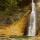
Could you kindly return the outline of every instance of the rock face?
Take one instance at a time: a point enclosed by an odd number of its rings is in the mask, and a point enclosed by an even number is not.
[[[30,0],[22,0],[21,2],[20,0],[5,0],[3,1],[3,0],[0,0],[0,35],[7,35],[8,36],[9,35],[10,36],[11,35],[21,36],[26,34],[24,34],[24,31],[25,31],[25,26],[28,27],[28,18],[30,17],[28,15],[31,13],[31,5],[30,5],[31,1]],[[24,3],[25,2],[25,3]],[[27,26],[26,25],[27,25]]]
[[[37,19],[37,35],[40,35],[40,0],[34,0],[36,7],[36,11],[37,17],[36,15]]]

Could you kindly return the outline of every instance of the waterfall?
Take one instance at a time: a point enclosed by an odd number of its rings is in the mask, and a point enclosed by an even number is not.
[[[34,4],[33,0],[32,1],[32,11],[30,17],[30,21],[28,31],[28,36],[35,36],[36,32],[36,13],[35,2]]]

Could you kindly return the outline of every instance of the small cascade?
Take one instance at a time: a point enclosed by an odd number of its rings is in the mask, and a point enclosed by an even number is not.
[[[35,2],[34,4],[33,0],[32,1],[32,11],[30,17],[30,21],[28,31],[28,36],[35,36],[36,34],[36,13]]]

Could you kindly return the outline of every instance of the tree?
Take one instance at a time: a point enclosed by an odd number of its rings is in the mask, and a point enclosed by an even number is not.
[[[3,10],[1,11],[5,10],[8,5],[7,6],[8,2],[9,1],[4,0],[0,0],[0,10]]]

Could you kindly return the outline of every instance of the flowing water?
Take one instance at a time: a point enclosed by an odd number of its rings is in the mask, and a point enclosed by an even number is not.
[[[35,36],[36,32],[36,14],[35,3],[34,4],[33,0],[32,1],[32,10],[30,18],[30,21],[28,31],[28,36]]]

